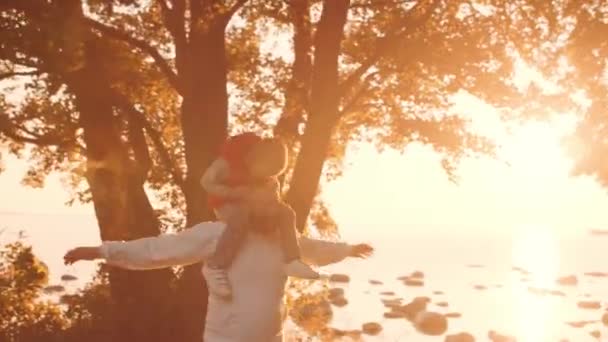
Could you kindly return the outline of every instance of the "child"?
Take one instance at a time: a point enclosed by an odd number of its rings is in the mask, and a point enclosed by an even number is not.
[[[280,201],[277,176],[284,172],[287,164],[287,148],[278,139],[264,139],[252,133],[245,133],[230,138],[224,145],[219,157],[207,170],[201,180],[201,184],[209,194],[209,204],[215,210],[217,218],[226,223],[226,228],[218,241],[215,254],[208,261],[204,272],[211,292],[223,298],[230,298],[231,290],[226,271],[229,267],[246,235],[249,225],[266,224],[273,225],[279,229],[280,240],[285,262],[285,273],[290,276],[311,279],[317,279],[321,276],[309,266],[300,261],[300,253],[295,231],[295,213],[288,205]]]

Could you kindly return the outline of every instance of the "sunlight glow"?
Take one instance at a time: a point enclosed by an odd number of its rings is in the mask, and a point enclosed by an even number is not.
[[[540,288],[549,288],[553,286],[558,275],[559,267],[559,248],[557,239],[554,232],[550,228],[533,225],[521,227],[520,231],[516,234],[513,242],[512,257],[513,264],[526,270],[531,273],[530,285]]]
[[[530,293],[528,287],[539,289],[553,289],[559,270],[559,251],[558,242],[554,232],[550,228],[536,225],[521,226],[514,238],[512,254],[513,264],[529,272],[529,282],[519,283],[519,279],[514,280],[519,284],[514,286],[516,290],[513,294],[514,313],[517,326],[519,340],[526,342],[546,341],[548,332],[555,328],[549,326],[553,320],[552,318],[556,310],[556,300],[551,296],[534,295]]]

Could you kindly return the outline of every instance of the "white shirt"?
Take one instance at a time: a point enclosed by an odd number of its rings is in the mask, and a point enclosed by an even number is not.
[[[233,292],[232,301],[228,302],[209,295],[204,342],[260,342],[281,341],[282,318],[281,313],[286,277],[283,271],[283,258],[279,243],[274,236],[262,236],[250,232],[247,237],[228,272]],[[101,252],[108,264],[127,269],[140,270],[192,264],[203,261],[214,253],[217,240],[226,226],[222,222],[204,222],[176,234],[168,234],[125,242],[105,242],[101,247]],[[299,237],[302,260],[310,264],[323,265],[338,262],[348,257],[352,249],[351,245]]]

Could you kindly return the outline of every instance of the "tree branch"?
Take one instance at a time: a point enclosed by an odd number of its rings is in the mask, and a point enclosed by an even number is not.
[[[228,20],[244,5],[247,1],[248,0],[237,0],[234,5],[232,5],[225,15]]]
[[[17,128],[10,120],[7,114],[0,114],[0,134],[4,135],[8,138],[16,142],[33,144],[39,146],[50,146],[69,147],[74,146],[74,142],[64,137],[53,135],[42,135],[34,134],[25,130]],[[23,131],[30,136],[23,135],[18,131]]]
[[[38,70],[33,70],[35,71],[30,71],[12,72],[8,72],[0,73],[0,81],[6,79],[11,78],[17,76],[32,76],[41,74],[42,73]]]
[[[174,70],[156,49],[145,41],[131,36],[127,33],[116,28],[102,23],[89,18],[84,18],[87,24],[94,29],[114,39],[122,41],[138,49],[152,57],[155,63],[167,78],[169,82],[177,91],[181,93],[182,89],[178,78]]]
[[[171,175],[174,181],[182,191],[185,191],[184,179],[174,160],[171,157],[162,139],[161,133],[154,128],[147,119],[144,113],[136,109],[132,103],[121,94],[115,93],[113,95],[113,100],[118,107],[126,111],[132,120],[138,120],[141,125],[145,130],[152,141],[160,157],[162,162],[167,170]]]
[[[374,76],[378,75],[378,71],[367,75],[362,82],[358,90],[353,94],[348,102],[344,105],[340,111],[339,116],[344,116],[351,112],[357,103],[365,94],[368,89],[367,86],[367,81]]]
[[[376,42],[376,46],[375,53],[365,61],[342,82],[339,86],[341,95],[345,93],[355,85],[359,80],[379,59],[392,53],[397,49],[399,41],[401,38],[410,34],[415,30],[419,28],[426,23],[434,11],[441,2],[440,0],[433,0],[424,13],[420,18],[411,20],[409,25],[401,32],[395,32],[383,37],[379,37]],[[418,9],[422,2],[418,2],[408,13],[414,13],[418,11]]]
[[[375,8],[393,5],[403,5],[405,4],[417,2],[418,1],[410,0],[396,0],[392,1],[388,0],[386,1],[374,0],[369,2],[352,4],[351,3],[350,8]]]

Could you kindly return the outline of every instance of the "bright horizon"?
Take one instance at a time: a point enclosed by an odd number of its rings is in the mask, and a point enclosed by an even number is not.
[[[459,184],[452,184],[439,164],[440,156],[428,147],[415,143],[408,145],[403,153],[389,150],[379,154],[371,145],[353,144],[346,153],[344,176],[330,183],[322,182],[323,195],[343,235],[373,228],[374,232],[393,234],[428,230],[430,226],[435,231],[458,229],[467,232],[493,231],[497,233],[506,233],[529,227],[563,233],[583,233],[592,228],[608,228],[608,220],[604,213],[608,203],[607,189],[603,188],[592,177],[570,176],[572,164],[559,142],[576,127],[576,114],[554,113],[553,117],[540,121],[529,120],[522,123],[504,122],[495,108],[469,94],[460,92],[452,97],[451,113],[469,118],[473,129],[480,134],[495,139],[500,146],[497,159],[487,157],[463,159],[458,169]],[[0,189],[9,195],[0,197],[0,212],[14,211],[28,213],[93,214],[92,205],[64,206],[69,197],[57,173],[49,176],[43,189],[33,189],[19,184],[27,166],[27,158],[19,160],[7,154],[6,149],[0,146],[0,151],[4,156],[5,171],[0,174]],[[555,91],[558,86],[548,81],[537,71],[516,59],[513,83],[522,92],[533,84],[547,92]],[[586,102],[584,97],[576,100]]]
[[[348,151],[344,176],[333,182],[323,185],[323,195],[340,227],[343,235],[373,228],[374,233],[397,234],[404,232],[412,233],[430,228],[435,231],[460,229],[464,232],[490,232],[503,233],[530,226],[546,228],[564,233],[582,233],[591,228],[602,228],[608,226],[608,220],[604,214],[608,201],[605,189],[589,177],[573,177],[568,174],[572,164],[559,145],[560,138],[572,128],[573,122],[561,120],[550,122],[530,122],[515,129],[511,135],[497,130],[485,117],[481,129],[503,137],[499,160],[488,157],[463,159],[458,171],[460,178],[458,185],[451,183],[439,164],[439,156],[428,147],[417,144],[410,144],[403,154],[393,151],[377,152],[371,146],[361,145]],[[0,212],[14,211],[26,213],[93,214],[92,205],[64,206],[69,197],[57,174],[50,175],[43,189],[33,189],[20,184],[27,162],[7,155],[4,161],[6,170],[0,174],[0,188],[10,195],[0,197]],[[475,105],[474,101],[465,98],[460,105]],[[476,108],[477,113],[485,108]]]

